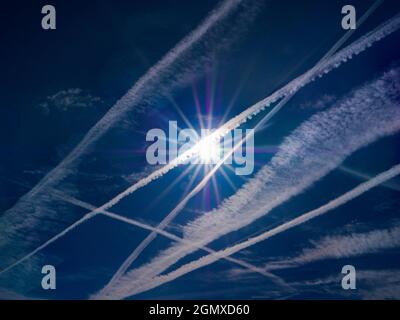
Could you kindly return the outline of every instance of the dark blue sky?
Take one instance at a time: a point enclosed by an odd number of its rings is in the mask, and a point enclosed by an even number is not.
[[[0,213],[8,210],[50,170],[60,162],[84,135],[143,74],[186,35],[195,28],[219,2],[215,1],[120,1],[51,1],[57,11],[57,29],[52,31],[41,30],[41,8],[48,1],[22,1],[2,5],[0,24],[1,51],[0,104]],[[222,27],[221,40],[233,40],[222,46],[217,39],[198,49],[185,61],[188,65],[198,56],[211,54],[211,58],[182,80],[182,85],[171,91],[171,97],[197,130],[200,126],[193,96],[193,87],[197,90],[202,107],[202,115],[206,117],[211,85],[215,89],[213,123],[218,124],[233,100],[228,119],[270,94],[313,66],[342,35],[340,10],[348,1],[250,1],[248,6],[255,9],[254,17],[243,23],[237,14]],[[98,216],[44,250],[35,258],[0,278],[0,287],[31,297],[56,299],[71,298],[84,299],[104,286],[117,268],[149,232]],[[78,167],[57,185],[57,189],[97,207],[129,186],[147,167],[145,156],[145,133],[152,128],[168,129],[168,120],[177,120],[180,126],[187,127],[168,97],[156,93],[154,99],[139,104],[142,111],[130,111],[86,153]],[[272,121],[270,127],[256,135],[255,145],[265,151],[256,154],[256,172],[271,159],[286,136],[315,113],[326,109],[361,85],[374,79],[398,63],[400,52],[398,31],[327,75],[302,89]],[[398,191],[384,187],[379,187],[327,216],[273,238],[236,255],[260,265],[284,257],[293,256],[314,241],[333,234],[361,232],[390,227],[398,223],[399,203]],[[232,265],[227,262],[219,262],[133,298],[273,298],[286,296],[260,275],[239,277],[229,276]],[[225,235],[210,245],[213,249],[221,249],[321,205],[363,181],[337,168],[306,191],[273,210],[270,214],[236,232]],[[153,200],[173,183],[186,168],[180,167],[112,207],[113,212],[155,225],[181,200],[192,174],[187,176],[156,204]],[[33,227],[25,233],[26,238],[0,245],[1,269],[82,216],[87,211],[54,199],[46,200],[38,207],[33,201],[31,211],[47,213],[44,224],[55,227]],[[288,282],[299,282],[323,278],[339,273],[342,265],[352,263],[364,270],[398,270],[399,248],[345,259],[327,259],[296,268],[276,271]],[[398,134],[380,140],[346,158],[345,166],[371,176],[385,170],[400,160]],[[235,192],[220,172],[216,179],[221,200],[216,198],[212,184],[192,200],[167,230],[181,236],[181,226],[219,205],[220,201]],[[400,11],[399,1],[385,1],[357,31],[346,45],[360,37]],[[339,281],[330,290],[316,286],[302,286],[292,298],[364,298],[361,293],[343,295]],[[58,276],[57,291],[45,293],[40,286],[40,265],[55,264]],[[135,263],[135,267],[147,262],[172,242],[158,236]],[[374,1],[351,1],[360,16]],[[254,176],[242,178],[228,173],[237,189]],[[180,263],[190,261],[202,255],[198,252],[183,259]],[[243,127],[252,128],[262,116],[258,116]],[[325,97],[330,97],[324,106],[314,107]],[[7,222],[0,222],[0,228],[8,227]]]

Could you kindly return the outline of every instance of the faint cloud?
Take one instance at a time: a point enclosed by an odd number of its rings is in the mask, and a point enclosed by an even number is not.
[[[332,105],[336,100],[337,99],[335,95],[327,94],[325,94],[316,100],[310,101],[308,101],[300,105],[300,109],[310,110],[315,109],[317,110],[324,109]]]
[[[13,291],[11,291],[6,289],[0,288],[0,299],[3,300],[26,300],[35,299],[36,301],[36,298],[31,298],[24,295],[19,294]]]
[[[77,109],[87,108],[91,108],[104,103],[101,98],[92,95],[78,88],[71,88],[69,89],[62,90],[52,95],[47,97],[44,102],[40,103],[39,107],[43,113],[47,115],[54,110],[58,112],[65,112],[71,110],[72,108]]]
[[[344,298],[349,298],[353,297],[367,300],[396,299],[400,299],[400,270],[396,269],[391,269],[387,270],[357,270],[357,290],[351,291],[351,292],[339,289],[339,285],[343,276],[339,274],[329,276],[325,278],[294,282],[290,284],[297,288],[299,293],[305,290],[316,289],[318,290],[316,292],[337,296],[338,294]]]

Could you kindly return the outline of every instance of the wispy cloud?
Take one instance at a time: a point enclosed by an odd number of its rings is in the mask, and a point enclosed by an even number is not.
[[[386,270],[356,270],[356,281],[357,290],[351,290],[350,292],[342,289],[340,285],[343,275],[340,273],[323,278],[300,281],[290,283],[297,291],[300,295],[304,290],[308,291],[315,289],[326,294],[331,295],[336,297],[340,296],[344,298],[355,298],[371,300],[394,299],[400,299],[400,270],[392,269]]]
[[[85,92],[81,89],[77,88],[71,88],[69,89],[62,90],[52,95],[47,97],[44,102],[40,103],[39,106],[40,110],[45,114],[49,114],[53,111],[64,112],[74,109],[79,109],[92,108],[104,104],[104,101],[99,97],[94,96],[89,93]]]
[[[325,94],[321,96],[321,97],[314,101],[308,101],[304,103],[300,104],[299,108],[301,109],[310,110],[316,110],[325,109],[332,105],[334,105],[333,104],[337,98],[335,95],[329,94]]]
[[[23,295],[17,293],[12,291],[1,288],[0,289],[0,300],[28,300],[33,299],[33,298]],[[36,298],[35,299],[36,301]]]
[[[400,93],[400,85],[398,81],[400,70],[396,68],[389,71],[380,78],[357,89],[347,98],[342,99],[334,107],[313,116],[286,138],[269,164],[265,166],[256,174],[255,178],[246,183],[236,194],[224,201],[219,208],[205,214],[188,224],[184,229],[184,238],[205,245],[226,234],[237,230],[253,222],[292,197],[304,191],[339,165],[348,155],[386,135],[392,134],[400,130],[400,111],[397,105]],[[109,297],[123,297],[129,292],[153,276],[159,274],[194,250],[181,244],[177,244],[166,250],[149,263],[130,272],[117,283],[114,290],[109,290]]]
[[[362,233],[354,233],[347,235],[343,235],[328,236],[316,241],[311,242],[312,246],[313,247],[304,249],[300,254],[294,257],[286,258],[280,261],[268,263],[265,269],[270,270],[295,267],[320,260],[343,258],[363,255],[397,247],[400,247],[400,226],[396,226],[391,228],[378,230]]]

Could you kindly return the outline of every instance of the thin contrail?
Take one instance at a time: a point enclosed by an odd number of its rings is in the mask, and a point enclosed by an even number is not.
[[[338,42],[325,54],[321,60],[321,61],[324,60],[334,54],[351,36],[366,20],[384,1],[385,0],[376,0],[372,5],[363,15],[363,16],[358,19],[357,18],[356,27],[357,28],[348,30]]]
[[[281,145],[276,155],[271,159],[270,163],[259,170],[254,179],[248,182],[234,195],[223,202],[220,207],[202,215],[184,227],[184,237],[205,245],[228,233],[236,231],[264,216],[280,205],[307,189],[342,163],[349,155],[381,138],[395,133],[400,130],[400,110],[396,99],[400,98],[400,86],[397,81],[400,71],[399,67],[386,72],[382,76],[352,92],[351,96],[342,99],[333,107],[325,111],[320,112],[304,122],[287,137]],[[149,262],[127,273],[105,295],[103,290],[101,296],[121,296],[121,292],[125,292],[127,288],[139,287],[149,279],[163,272],[175,264],[184,257],[193,252],[192,248],[179,244],[171,246]]]
[[[213,176],[219,168],[242,144],[249,137],[247,136],[243,138],[215,165],[192,191],[186,195],[170,213],[161,221],[157,227],[157,229],[163,230],[179,213],[193,197],[199,193]],[[104,290],[113,285],[116,280],[121,276],[145,249],[156,237],[158,233],[151,232],[137,247],[129,256],[119,268],[115,273],[107,285],[102,289]]]
[[[254,130],[250,135],[245,138],[240,140],[213,168],[191,192],[162,220],[158,226],[158,228],[163,229],[170,223],[193,197],[198,194],[212,177],[222,164],[251,136],[260,128],[272,118],[295,94],[300,88],[298,88],[289,94],[282,100],[266,115],[259,121],[253,130]],[[118,269],[103,290],[105,290],[113,285],[116,280],[119,279],[139,256],[150,244],[157,236],[156,232],[152,232],[141,242]],[[314,68],[318,68],[320,64],[333,55],[354,32],[356,30],[350,30],[345,33],[317,63]],[[374,3],[358,21],[358,27],[376,10],[383,1],[384,0],[379,0]],[[307,81],[307,77],[305,77],[303,81]]]
[[[220,128],[207,137],[213,139],[221,138],[228,132],[239,126],[263,110],[267,107],[281,98],[286,96],[304,86],[315,79],[316,77],[320,77],[336,68],[358,54],[370,47],[376,42],[396,31],[400,28],[400,15],[398,14],[340,51],[336,54],[322,63],[318,66],[312,68],[276,92],[247,109],[239,115],[233,118]],[[154,172],[147,177],[139,181],[97,209],[92,211],[49,240],[34,251],[36,252],[42,249],[75,228],[75,227],[94,216],[102,211],[107,210],[113,206],[126,196],[156,179],[160,177],[178,165],[182,161],[187,160],[188,153],[194,155],[196,152],[196,146],[183,154],[184,158],[178,157],[162,168]]]
[[[169,239],[178,242],[186,244],[194,248],[202,250],[209,253],[215,253],[215,250],[202,246],[198,246],[196,243],[188,241],[185,239],[174,235],[161,229],[143,224],[132,219],[128,218],[106,211],[102,213],[102,214],[111,218],[117,220],[140,227],[147,230],[152,231]],[[234,263],[247,269],[253,272],[258,273],[266,277],[271,279],[274,283],[286,288],[290,290],[290,288],[282,279],[275,275],[263,269],[246,262],[232,257],[228,257],[224,260]]]
[[[186,264],[167,274],[155,277],[152,282],[148,282],[147,285],[133,291],[126,296],[129,296],[143,292],[144,292],[176,279],[188,273],[213,263],[221,259],[232,255],[240,251],[283,232],[302,224],[326,213],[352,200],[380,184],[393,178],[400,174],[400,164],[397,164],[390,169],[378,175],[372,179],[362,184],[320,207],[304,214],[264,233],[235,245],[205,256],[199,259]]]
[[[369,180],[374,175],[364,173],[342,165],[343,166],[338,167],[339,170],[356,177],[363,180]],[[400,192],[400,185],[392,182],[388,182],[381,185],[392,190]]]
[[[304,86],[318,77],[322,77],[333,69],[339,67],[341,64],[346,62],[354,56],[364,51],[376,42],[381,40],[392,33],[396,31],[400,28],[400,14],[397,15],[385,22],[355,41],[350,45],[340,51],[329,59],[325,59],[324,63],[315,66],[293,80],[283,87],[264,99],[258,102],[230,120],[218,129],[215,135],[220,138],[230,131],[244,123],[273,103]]]
[[[220,139],[233,129],[236,128],[281,98],[288,96],[301,88],[316,78],[322,76],[363,51],[388,35],[396,31],[400,28],[400,15],[396,15],[395,17],[384,23],[366,35],[357,40],[352,44],[340,51],[329,59],[326,59],[295,79],[285,86],[268,97],[250,107],[237,116],[233,118],[226,123],[204,139],[216,140]],[[199,150],[199,144],[197,144],[188,150],[168,164],[152,173],[134,184],[102,206],[98,208],[99,211],[110,208],[127,196],[139,189],[147,185],[154,180],[159,178],[180,164],[185,162],[190,158],[197,154]],[[270,111],[270,117],[277,112],[277,109]]]
[[[166,231],[141,222],[140,221],[122,216],[109,211],[105,211],[103,212],[99,213],[112,219],[126,223],[148,231],[154,232],[168,239],[188,245],[192,247],[210,253],[216,252],[208,247],[199,246],[195,243],[179,237]],[[260,274],[268,278],[278,285],[284,288],[291,289],[283,280],[268,271],[236,258],[229,257],[225,260],[236,264],[249,270]],[[70,196],[58,190],[53,189],[52,194],[63,201],[88,210],[92,210],[96,208],[95,206]],[[39,248],[15,263],[4,270],[0,271],[0,275],[6,272],[18,264],[19,264],[28,259],[43,248]],[[11,181],[14,183],[27,187],[26,185],[17,181]]]
[[[117,101],[103,117],[88,132],[75,148],[35,186],[27,193],[11,208],[6,211],[0,220],[9,217],[13,219],[13,229],[22,228],[26,225],[31,225],[31,216],[24,217],[19,213],[32,206],[32,200],[46,188],[53,188],[66,177],[77,164],[80,159],[93,145],[98,140],[117,122],[121,120],[126,113],[141,103],[145,102],[153,96],[167,93],[167,89],[172,89],[185,79],[186,70],[196,70],[203,67],[210,55],[208,51],[190,63],[186,63],[185,59],[190,58],[193,50],[198,48],[209,35],[213,41],[218,41],[212,49],[221,48],[229,43],[221,34],[221,30],[225,30],[228,26],[225,21],[234,14],[238,13],[238,24],[244,24],[254,17],[259,4],[250,5],[242,0],[225,0],[218,4],[198,26],[184,38],[160,60],[146,72],[122,98]],[[207,41],[204,48],[214,44]],[[224,29],[220,28],[223,22],[227,25]],[[239,11],[240,7],[244,10]]]
[[[42,190],[45,185],[61,180],[64,172],[75,160],[81,156],[84,152],[93,142],[97,140],[110,128],[112,124],[118,121],[128,109],[135,105],[137,97],[140,93],[151,81],[155,81],[159,75],[168,70],[169,66],[186,53],[192,46],[203,38],[207,33],[211,29],[238,7],[243,0],[226,0],[210,13],[202,23],[192,32],[183,39],[172,49],[157,63],[149,69],[147,73],[137,81],[133,87],[125,94],[87,134],[83,139],[60,164],[48,173],[29,193],[31,197]]]

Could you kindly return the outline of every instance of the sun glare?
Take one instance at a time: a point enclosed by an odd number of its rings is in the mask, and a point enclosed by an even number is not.
[[[202,163],[206,164],[213,163],[217,162],[220,158],[220,155],[221,151],[219,143],[211,139],[204,139],[198,143],[199,157]]]

